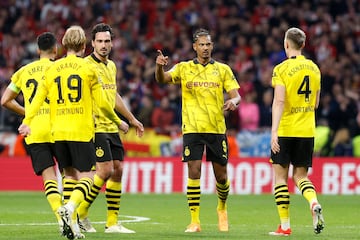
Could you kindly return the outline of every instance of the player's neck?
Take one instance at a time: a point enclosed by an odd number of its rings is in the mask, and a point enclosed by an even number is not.
[[[40,59],[46,59],[55,60],[56,59],[56,55],[52,54],[41,54],[40,57]]]
[[[94,51],[93,53],[97,59],[98,59],[102,62],[106,64],[108,60],[108,56],[101,56]]]
[[[79,51],[77,52],[73,50],[68,50],[67,53],[67,55],[76,55],[78,57],[83,57],[83,51]]]
[[[289,50],[287,54],[288,58],[295,58],[303,53],[300,52],[302,51],[294,50]]]
[[[205,65],[211,61],[211,58],[203,58],[197,57],[198,62],[203,65]]]

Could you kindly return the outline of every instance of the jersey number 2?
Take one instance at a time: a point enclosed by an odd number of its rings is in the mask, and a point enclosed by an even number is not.
[[[33,86],[33,90],[29,99],[29,103],[31,103],[36,94],[38,86],[38,82],[34,79],[28,79],[26,82],[26,87],[29,88],[30,88],[32,84]],[[45,102],[49,104],[49,101],[47,97],[45,100]]]

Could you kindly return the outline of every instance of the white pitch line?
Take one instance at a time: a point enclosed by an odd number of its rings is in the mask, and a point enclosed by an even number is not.
[[[124,223],[128,223],[141,222],[148,221],[151,219],[147,217],[138,216],[120,215],[119,216],[123,217],[128,218],[130,219],[127,219],[119,221],[119,222]],[[52,225],[56,225],[59,223],[13,223],[15,224],[0,223],[0,226],[43,226]],[[107,223],[103,221],[101,222],[92,222],[92,224],[103,224]]]

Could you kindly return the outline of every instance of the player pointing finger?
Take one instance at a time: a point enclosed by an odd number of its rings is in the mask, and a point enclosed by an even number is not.
[[[168,56],[164,56],[161,50],[157,50],[158,54],[159,54],[156,59],[156,64],[163,66],[168,64]]]

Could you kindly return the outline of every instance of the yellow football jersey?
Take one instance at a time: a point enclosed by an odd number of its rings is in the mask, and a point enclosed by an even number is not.
[[[39,88],[39,93],[34,99],[33,103],[35,109],[40,105],[39,103],[48,96],[50,103],[50,113],[52,128],[52,133],[55,141],[72,141],[89,142],[94,136],[93,100],[102,109],[107,110],[108,117],[119,125],[120,121],[110,105],[107,104],[107,101],[103,101],[104,95],[98,80],[97,73],[88,62],[84,59],[72,54],[58,60],[46,71],[44,83]],[[32,110],[22,123],[28,124],[32,119],[35,114]]]
[[[317,91],[320,91],[321,85],[321,74],[319,68],[315,63],[301,55],[296,57],[290,58],[277,65],[273,71],[272,82],[272,86],[279,85],[285,86],[285,100],[284,109],[278,131],[278,136],[295,137],[314,137],[315,133],[315,108]]]
[[[182,130],[184,134],[189,133],[207,133],[224,134],[226,130],[225,120],[223,111],[224,99],[224,91],[228,92],[234,89],[238,89],[239,85],[231,69],[228,65],[212,60],[208,64],[204,65],[200,64],[196,59],[179,63],[173,66],[173,68],[169,70],[173,83],[177,84],[181,84],[182,94]]]
[[[21,68],[11,76],[11,83],[15,85],[18,90],[22,91],[24,99],[25,115],[27,115],[32,105],[32,101],[38,91],[38,87],[43,80],[45,72],[53,62],[47,58],[43,58],[26,65]],[[29,136],[25,138],[26,144],[39,143],[52,142],[50,131],[50,114],[49,101],[47,100],[42,102],[42,104],[40,108],[36,114],[30,126],[32,132]]]
[[[97,59],[95,55],[91,54],[85,58],[91,64],[93,69],[96,69],[99,77],[99,81],[105,94],[103,101],[107,101],[115,109],[115,99],[117,91],[116,78],[116,66],[114,62],[109,59],[106,64]],[[98,108],[96,104],[94,104],[95,129],[95,132],[99,132],[114,133],[118,132],[118,126],[108,118],[107,118],[105,113]]]

